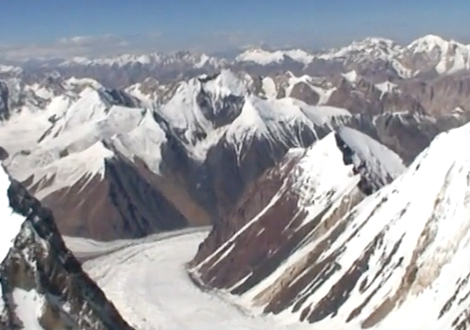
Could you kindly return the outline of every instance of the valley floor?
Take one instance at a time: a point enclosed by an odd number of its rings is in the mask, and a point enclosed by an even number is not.
[[[290,326],[277,324],[271,317],[252,317],[222,298],[203,292],[193,284],[186,274],[185,265],[194,255],[200,242],[208,235],[208,229],[196,230],[192,229],[161,235],[156,235],[142,240],[101,243],[73,238],[66,238],[67,246],[80,258],[84,259],[84,268],[103,290],[107,296],[115,305],[125,319],[138,330],[189,330],[226,329],[231,330],[294,329]]]

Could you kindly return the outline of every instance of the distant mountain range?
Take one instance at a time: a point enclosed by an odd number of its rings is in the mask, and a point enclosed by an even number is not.
[[[94,58],[77,57],[69,59],[52,59],[46,60],[34,59],[16,64],[19,68],[10,65],[0,67],[0,73],[13,72],[24,69],[38,73],[54,69],[66,76],[87,77],[96,79],[117,88],[123,88],[125,84],[141,81],[149,76],[165,82],[195,74],[226,68],[237,70],[249,69],[265,71],[267,67],[273,70],[290,70],[297,74],[301,71],[312,76],[322,75],[326,72],[349,71],[356,69],[362,74],[368,71],[382,71],[381,74],[394,79],[404,79],[426,75],[450,74],[470,69],[470,46],[432,35],[427,35],[405,46],[400,45],[391,40],[380,38],[367,38],[344,47],[320,52],[311,52],[300,49],[294,49],[270,51],[259,48],[245,49],[233,59],[186,51],[179,51],[167,54],[157,53],[136,55],[126,54],[114,57]]]

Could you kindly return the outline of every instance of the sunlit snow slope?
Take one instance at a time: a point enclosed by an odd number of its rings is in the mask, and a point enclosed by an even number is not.
[[[408,329],[413,330],[470,329],[470,267],[468,263],[470,256],[470,152],[465,148],[458,148],[470,138],[470,124],[439,135],[432,143],[413,163],[406,172],[389,185],[364,200],[342,218],[330,218],[316,227],[294,250],[282,263],[273,268],[269,264],[261,271],[253,272],[234,285],[231,292],[242,296],[238,302],[245,306],[262,308],[264,312],[279,314],[279,317],[315,323],[315,329]],[[238,245],[226,254],[238,257],[249,252],[245,245]],[[286,244],[271,247],[272,253],[285,250]],[[212,267],[216,270],[225,260],[219,253],[218,260]],[[220,283],[222,277],[213,277],[208,283]],[[245,228],[241,229],[231,240],[241,235]]]

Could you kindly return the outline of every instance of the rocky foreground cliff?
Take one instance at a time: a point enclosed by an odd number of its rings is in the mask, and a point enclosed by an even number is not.
[[[104,294],[82,269],[80,264],[66,247],[57,229],[51,212],[45,208],[23,188],[21,184],[9,178],[1,166],[0,169],[0,219],[1,223],[0,268],[1,295],[0,302],[0,330],[57,330],[62,329],[85,330],[132,330],[133,328],[123,320],[111,302],[109,302]]]

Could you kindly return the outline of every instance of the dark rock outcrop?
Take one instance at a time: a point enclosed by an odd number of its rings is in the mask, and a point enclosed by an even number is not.
[[[69,329],[108,330],[133,330],[130,326],[123,320],[112,303],[108,301],[104,294],[82,269],[80,264],[66,247],[58,231],[51,211],[45,208],[34,198],[27,191],[19,182],[12,181],[8,194],[12,209],[25,218],[12,247],[0,267],[2,311],[0,315],[0,329],[21,329],[28,326],[20,317],[25,313],[29,314],[28,320],[35,319],[44,330]],[[27,310],[34,307],[27,305],[28,298],[38,307],[34,310]],[[18,315],[19,309],[23,311]]]
[[[301,100],[310,105],[315,105],[319,103],[320,97],[311,87],[304,83],[300,82],[293,86],[290,96],[291,97]]]
[[[10,115],[9,110],[9,91],[8,87],[6,83],[2,81],[0,81],[0,121],[9,119]]]
[[[9,156],[8,152],[2,147],[0,145],[0,161],[2,161],[8,158]]]
[[[106,161],[104,175],[98,174],[91,178],[85,177],[73,186],[64,188],[48,195],[42,199],[42,203],[53,211],[55,217],[59,219],[58,226],[61,233],[65,235],[94,238],[100,240],[110,240],[122,238],[136,238],[145,236],[156,232],[184,228],[189,222],[165,195],[158,188],[155,175],[140,162],[132,163],[118,156]],[[49,182],[41,181],[34,185],[29,184],[30,180],[25,180],[25,184],[33,194],[37,188],[43,189]]]
[[[386,148],[357,131],[361,143],[367,144],[364,148],[371,152],[377,151],[379,153],[373,162],[359,150],[357,146],[339,132],[329,134],[307,150],[290,152],[274,167],[266,172],[250,186],[233,212],[216,224],[208,237],[200,246],[197,254],[190,265],[190,273],[195,282],[205,287],[228,289],[234,294],[239,295],[245,293],[259,284],[275,271],[290,256],[302,249],[304,242],[319,237],[328,231],[337,221],[366,196],[374,192],[391,181],[405,169],[398,156]],[[296,296],[302,286],[302,281],[294,288],[288,288],[289,281],[302,273],[309,266],[307,261],[296,269],[292,269],[290,277],[281,281],[275,291],[267,294],[269,302],[264,311],[277,313],[290,304],[290,299]],[[389,164],[384,164],[382,168],[377,167],[380,162],[395,160],[397,165],[389,168]],[[311,258],[317,258],[319,254],[313,254]],[[391,156],[382,158],[384,153]],[[337,185],[335,179],[342,183]]]

